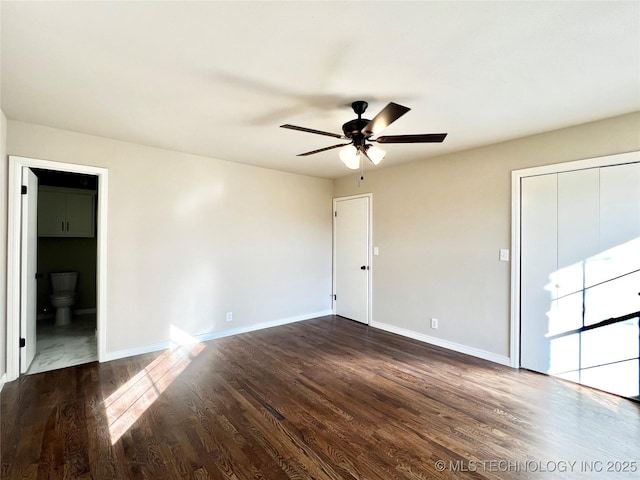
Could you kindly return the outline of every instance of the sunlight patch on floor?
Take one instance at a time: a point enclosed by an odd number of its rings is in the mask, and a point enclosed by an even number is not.
[[[109,425],[110,436],[112,445],[116,443],[124,433],[128,431],[133,425],[182,372],[204,348],[204,344],[176,327],[172,326],[170,335],[172,346],[107,398],[104,402],[104,406]]]

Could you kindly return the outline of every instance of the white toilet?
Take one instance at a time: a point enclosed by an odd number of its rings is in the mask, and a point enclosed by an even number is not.
[[[51,304],[56,308],[55,319],[55,325],[60,326],[69,325],[71,321],[71,306],[75,304],[76,296],[75,290],[78,276],[78,272],[64,272],[60,273],[51,273],[51,280],[53,292],[50,296]]]

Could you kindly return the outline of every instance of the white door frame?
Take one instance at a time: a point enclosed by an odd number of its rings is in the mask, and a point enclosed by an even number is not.
[[[332,214],[333,218],[332,257],[332,312],[335,316],[336,310],[336,253],[335,249],[336,241],[336,218],[335,214],[337,207],[337,202],[362,198],[368,198],[368,230],[367,234],[368,242],[368,259],[369,270],[367,270],[367,312],[367,324],[371,326],[372,318],[372,275],[373,271],[372,254],[372,227],[373,193],[366,193],[351,196],[339,197],[333,199],[333,207]]]
[[[106,352],[107,292],[107,210],[108,188],[108,170],[104,168],[15,156],[9,156],[8,187],[8,222],[7,245],[7,300],[6,359],[7,381],[12,381],[18,378],[20,353],[19,341],[20,333],[20,298],[21,232],[21,190],[22,180],[21,176],[23,167],[36,168],[93,175],[98,176],[97,247],[97,336],[98,358],[100,362],[104,361]]]
[[[640,151],[626,153],[542,166],[512,171],[511,240],[512,255],[511,270],[511,302],[510,325],[510,366],[514,368],[520,368],[520,268],[521,246],[520,230],[521,216],[521,179],[527,177],[601,167],[640,162]]]

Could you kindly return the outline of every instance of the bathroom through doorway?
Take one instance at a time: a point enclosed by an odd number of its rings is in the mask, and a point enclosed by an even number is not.
[[[96,286],[97,254],[96,220],[97,212],[98,177],[94,175],[35,168],[30,168],[38,179],[37,212],[36,337],[36,347],[35,356],[26,369],[25,374],[39,373],[98,360],[97,349],[97,290]]]

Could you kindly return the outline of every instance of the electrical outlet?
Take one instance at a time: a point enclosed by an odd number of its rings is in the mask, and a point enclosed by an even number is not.
[[[431,318],[431,328],[434,329],[438,329],[438,319],[436,318]]]
[[[229,322],[233,321],[233,313],[231,312],[227,312],[226,315],[226,321]]]

